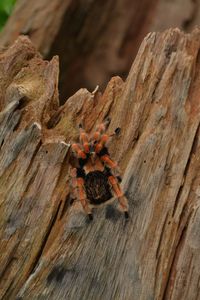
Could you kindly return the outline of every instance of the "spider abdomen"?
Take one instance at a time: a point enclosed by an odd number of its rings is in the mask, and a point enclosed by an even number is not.
[[[112,198],[112,194],[110,188],[109,181],[108,183],[108,178],[103,172],[99,171],[92,171],[87,174],[85,180],[85,189],[87,196],[87,197],[91,204],[93,204],[97,205],[105,202],[111,198]]]

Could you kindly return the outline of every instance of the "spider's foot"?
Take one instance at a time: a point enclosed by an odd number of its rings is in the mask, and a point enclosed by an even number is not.
[[[125,220],[128,221],[129,217],[129,214],[126,210],[124,213]]]

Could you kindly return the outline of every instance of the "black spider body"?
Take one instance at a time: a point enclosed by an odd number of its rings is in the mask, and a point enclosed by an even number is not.
[[[109,183],[108,181],[108,177],[105,172],[97,171],[92,171],[87,174],[85,178],[85,185],[84,183],[86,194],[88,199],[91,204],[98,205],[103,203],[107,201],[112,198],[111,188]]]

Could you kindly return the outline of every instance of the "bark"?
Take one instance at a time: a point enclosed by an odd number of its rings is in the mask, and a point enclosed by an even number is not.
[[[50,58],[55,54],[59,55],[61,64],[60,85],[61,103],[65,102],[66,98],[76,92],[79,88],[84,87],[93,90],[98,83],[103,90],[107,83],[113,75],[119,75],[125,80],[133,60],[144,37],[148,32],[153,30],[158,31],[166,29],[170,27],[178,27],[184,30],[191,30],[195,25],[199,25],[200,0],[195,1],[189,0],[176,0],[172,1],[160,0],[114,0],[68,0],[64,1],[60,0],[28,0],[18,0],[14,11],[0,37],[0,42],[1,46],[6,46],[14,42],[19,33],[28,35],[37,48],[45,57]]]
[[[59,107],[58,90],[58,60],[56,56],[49,62],[43,60],[27,38],[21,36],[11,48],[1,53],[0,76],[1,91],[0,136],[0,277],[0,299],[114,299],[139,300],[160,299],[199,299],[200,295],[200,237],[199,233],[200,219],[200,160],[200,133],[199,129],[200,119],[200,62],[199,58],[200,38],[200,31],[196,30],[189,34],[185,34],[176,29],[161,33],[150,33],[145,37],[125,83],[118,77],[112,78],[103,94],[97,91],[90,93],[84,88],[74,94],[63,106]],[[75,141],[78,135],[78,124],[82,121],[87,131],[92,132],[97,124],[108,116],[112,119],[107,132],[112,133],[115,128],[120,127],[121,131],[119,136],[113,138],[109,146],[111,156],[118,161],[123,173],[123,186],[129,200],[130,212],[130,220],[125,224],[123,216],[117,209],[117,201],[94,210],[94,220],[88,224],[79,202],[70,205],[69,182],[70,142]]]

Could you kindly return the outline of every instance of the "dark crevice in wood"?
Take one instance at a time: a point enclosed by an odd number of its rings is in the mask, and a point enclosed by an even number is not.
[[[175,214],[179,203],[179,200],[181,196],[183,188],[183,185],[181,185],[178,190],[178,192],[175,199],[174,204],[172,215],[173,218]]]
[[[178,229],[180,229],[182,222],[187,214],[189,209],[188,208],[188,204],[189,203],[185,202],[180,215],[179,218],[179,222],[177,226]]]
[[[23,96],[19,101],[19,103],[17,107],[20,111],[22,109],[28,104],[29,100],[26,96]]]
[[[1,146],[2,147],[4,143],[4,139],[2,139],[0,147],[1,150]]]
[[[59,122],[61,119],[61,113],[62,112],[58,111],[57,112],[53,114],[53,115],[49,120],[47,123],[47,129],[51,129],[55,128],[55,127]]]
[[[192,157],[192,155],[196,152],[198,144],[199,135],[200,129],[200,123],[199,123],[196,130],[192,145],[188,160],[184,171],[184,178],[185,178],[188,172],[190,165]]]
[[[13,132],[17,131],[20,125],[21,119],[22,119],[22,115],[20,115],[18,120],[14,127],[13,128]]]
[[[40,149],[42,145],[42,141],[40,139],[36,147],[34,152],[33,153],[32,158],[31,156],[30,162],[27,168],[26,173],[27,174],[28,174],[32,166],[35,162],[36,161],[34,161],[36,156]]]
[[[159,239],[158,246],[156,252],[156,257],[157,259],[160,253],[160,249],[162,242],[165,231],[166,224],[167,224],[168,217],[168,213],[167,213],[162,227],[161,230],[160,238]]]
[[[64,203],[59,217],[60,221],[62,219],[67,211],[67,210],[70,205],[70,194],[68,193],[64,201]]]

